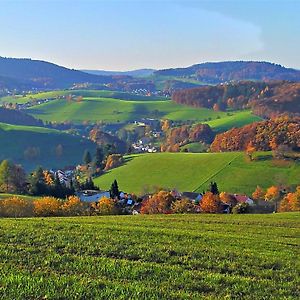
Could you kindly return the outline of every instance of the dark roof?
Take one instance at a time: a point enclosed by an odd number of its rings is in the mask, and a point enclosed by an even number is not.
[[[200,194],[201,196],[201,193],[189,192],[183,192],[182,195],[183,196],[187,198],[195,200]]]

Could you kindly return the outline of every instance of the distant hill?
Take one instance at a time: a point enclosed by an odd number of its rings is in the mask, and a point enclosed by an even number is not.
[[[300,81],[300,71],[293,69],[284,67],[280,65],[267,62],[241,61],[230,61],[226,62],[212,62],[192,65],[192,66],[184,68],[179,68],[159,70],[153,73],[154,75],[161,76],[167,76],[191,78],[199,81],[213,84],[231,81],[248,80],[266,81],[271,80],[279,80]]]
[[[80,70],[82,71],[90,74],[108,76],[116,76],[120,75],[136,77],[140,77],[149,76],[153,74],[156,70],[154,69],[136,69],[138,70],[126,71],[114,71],[96,70]]]
[[[62,67],[52,63],[38,60],[24,59],[8,58],[0,57],[0,86],[5,78],[6,85],[19,83],[20,86],[27,85],[37,88],[66,88],[71,86],[76,83],[85,83],[85,82],[102,84],[114,82],[114,79],[110,76],[101,76],[89,74],[79,71]]]
[[[172,95],[172,100],[179,104],[188,105],[194,107],[201,107],[212,108],[215,110],[240,109],[251,108],[256,115],[266,118],[274,117],[283,114],[287,114],[291,116],[296,115],[300,116],[300,83],[281,81],[260,82],[246,81],[239,82],[233,82],[226,84],[222,84],[211,86],[206,86],[189,89],[175,91]]]

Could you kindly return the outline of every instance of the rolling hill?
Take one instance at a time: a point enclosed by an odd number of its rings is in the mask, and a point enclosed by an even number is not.
[[[81,163],[83,154],[86,148],[92,153],[95,151],[95,144],[90,141],[55,130],[41,127],[12,125],[0,123],[0,139],[1,143],[0,152],[0,161],[4,159],[12,159],[15,163],[22,164],[27,170],[31,170],[40,165],[47,168],[62,168],[65,166],[75,165]]]
[[[252,194],[258,184],[264,188],[270,186],[280,179],[290,184],[299,184],[300,180],[300,163],[292,163],[285,166],[275,166],[267,153],[260,153],[258,160],[250,163],[246,162],[242,152],[232,152],[228,153],[203,153],[199,154],[189,153],[163,153],[134,155],[126,157],[126,163],[122,166],[118,167],[99,177],[95,180],[96,184],[102,189],[108,189],[115,178],[118,182],[119,188],[127,192],[133,192],[139,194],[145,193],[149,191],[153,191],[154,187],[158,187],[175,188],[181,191],[196,191],[201,192],[207,189],[210,181],[216,181],[221,191]]]
[[[114,71],[96,70],[80,70],[82,71],[90,74],[108,76],[120,76],[118,75],[137,77],[143,77],[152,75],[155,70],[153,69],[136,69],[138,70],[126,71]]]
[[[11,80],[15,83],[19,82],[21,87],[24,82],[34,88],[41,88],[48,89],[69,87],[76,83],[83,83],[87,82],[92,83],[110,83],[114,81],[111,76],[101,76],[90,74],[56,65],[56,64],[38,60],[24,59],[8,58],[0,57],[0,76],[4,77]]]
[[[281,80],[300,81],[300,71],[293,69],[284,67],[280,65],[267,62],[247,61],[229,61],[225,62],[209,62],[200,64],[196,64],[189,67],[160,70],[154,72],[154,76],[169,76],[183,78],[192,78],[198,81],[215,84],[229,81],[252,80],[260,81]]]

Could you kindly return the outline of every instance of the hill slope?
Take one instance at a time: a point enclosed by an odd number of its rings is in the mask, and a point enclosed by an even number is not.
[[[181,191],[197,191],[201,192],[207,188],[210,181],[215,181],[219,184],[219,189],[229,192],[252,193],[258,184],[265,188],[275,183],[280,177],[291,184],[296,184],[300,182],[300,164],[295,163],[285,167],[275,167],[270,159],[263,159],[249,163],[245,163],[244,154],[240,152],[232,152],[230,153],[207,153],[203,154],[185,153],[166,153],[135,155],[127,157],[127,164],[112,170],[106,174],[97,178],[96,182],[102,189],[109,188],[113,180],[117,179],[120,189],[129,192],[142,193],[157,187],[177,188]]]
[[[0,57],[0,76],[1,76],[22,82],[30,83],[32,87],[41,88],[55,88],[68,87],[75,83],[82,83],[86,82],[95,83],[107,83],[113,81],[111,77],[107,76],[100,76],[89,74],[83,72],[62,67],[55,64],[43,61],[37,60],[26,59],[6,58]]]
[[[193,78],[199,81],[209,83],[220,83],[228,81],[251,80],[281,80],[300,81],[300,71],[293,69],[283,67],[283,66],[267,62],[243,61],[229,61],[227,62],[211,62],[193,65],[185,68],[178,68],[161,70],[154,72],[154,75],[163,76],[172,76],[189,78]]]
[[[0,123],[0,161],[4,159],[10,159],[17,163],[22,164],[27,169],[32,169],[39,165],[49,168],[62,168],[69,165],[75,165],[81,162],[83,154],[85,149],[89,149],[93,153],[95,146],[91,141],[81,139],[81,138],[63,133],[59,131],[40,127],[11,125]]]

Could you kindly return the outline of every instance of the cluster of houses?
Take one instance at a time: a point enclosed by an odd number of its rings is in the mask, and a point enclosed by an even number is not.
[[[118,200],[117,198],[118,205],[124,209],[124,212],[135,215],[140,213],[143,201],[147,201],[146,200],[153,195],[151,194],[147,194],[137,200],[134,200],[131,194],[126,194],[128,193],[121,192]],[[90,203],[99,201],[103,198],[110,198],[110,191],[94,190],[84,190],[86,191],[81,191],[76,194],[81,201]],[[203,196],[201,193],[189,192],[179,192],[173,189],[172,196],[176,199],[181,199],[183,198],[188,199],[194,204],[199,207],[199,213],[200,211],[199,203],[201,202]],[[250,206],[255,206],[254,201],[246,195],[233,194],[234,198],[235,197],[238,203],[246,203]],[[230,206],[226,204],[223,204],[223,213],[230,213]]]

